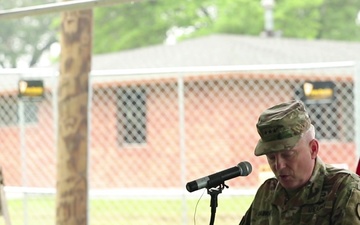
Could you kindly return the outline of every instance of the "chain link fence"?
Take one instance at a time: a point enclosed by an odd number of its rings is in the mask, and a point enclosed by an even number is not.
[[[187,68],[181,71],[171,70],[93,71],[91,75],[91,101],[89,114],[90,122],[89,181],[90,185],[89,224],[163,225],[184,224],[207,224],[210,218],[210,198],[204,189],[189,193],[185,190],[185,183],[236,165],[243,160],[252,163],[253,171],[249,176],[233,179],[226,182],[229,187],[219,197],[216,224],[237,224],[248,207],[259,184],[272,174],[264,157],[255,157],[253,153],[258,137],[255,125],[259,115],[263,110],[275,104],[292,99],[300,99],[305,102],[317,131],[316,135],[320,142],[320,157],[325,161],[354,171],[358,157],[355,143],[356,123],[354,84],[355,80],[355,64],[350,62],[342,63],[265,66],[194,68]],[[57,71],[41,70],[13,71],[4,69],[0,74],[0,162],[4,175],[10,215],[13,224],[55,224],[55,212],[57,105]],[[43,80],[45,85],[45,93],[42,99],[31,100],[18,98],[18,83],[20,79]]]

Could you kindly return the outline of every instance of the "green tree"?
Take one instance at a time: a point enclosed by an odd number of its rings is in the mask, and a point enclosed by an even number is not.
[[[284,0],[278,0],[274,9],[275,13],[275,29],[282,32],[283,37],[289,37],[310,39],[314,39],[317,35],[320,28],[320,24],[321,16],[318,9],[321,7],[323,0],[296,0],[292,1]]]
[[[214,24],[214,29],[216,33],[227,33],[238,34],[255,35],[259,35],[263,31],[264,27],[263,9],[261,6],[260,1],[244,0],[239,0],[235,1],[231,0],[227,0],[222,2],[220,1],[218,17]]]
[[[276,29],[282,31],[284,37],[289,37],[311,39],[328,39],[337,40],[360,41],[360,29],[355,22],[356,15],[360,8],[360,2],[357,0],[291,0],[277,0],[275,8],[275,25]]]
[[[101,8],[96,9],[95,16],[95,26],[94,53],[100,53],[135,48],[144,46],[164,43],[169,33],[173,28],[182,29],[191,29],[192,33],[185,33],[177,39],[179,40],[216,33],[224,33],[250,35],[260,35],[264,28],[264,10],[261,5],[261,1],[247,0],[153,0],[131,4],[124,4],[113,7]],[[355,22],[357,12],[360,8],[360,2],[355,0],[275,0],[274,19],[275,30],[281,33],[283,37],[310,39],[324,39],[360,41],[360,29]]]
[[[123,4],[110,7],[99,8],[95,9],[94,49],[94,53],[98,53],[116,51],[163,43],[167,39],[168,33],[172,28],[190,28],[194,31],[189,35],[184,35],[183,38],[187,38],[197,36],[201,36],[213,33],[225,33],[248,34],[257,35],[262,29],[262,9],[259,2],[251,0],[185,0],[181,1],[175,0],[154,0],[128,4]]]
[[[320,28],[318,34],[315,38],[320,39],[344,40],[351,41],[360,41],[360,26],[356,25],[355,21],[357,14],[360,9],[360,0],[341,0],[343,1],[335,0],[323,0],[323,4],[321,6],[319,10],[321,16],[320,23]]]
[[[93,53],[95,54],[125,50],[164,43],[173,30],[188,31],[178,37],[178,41],[189,38],[217,33],[226,33],[259,36],[264,29],[264,10],[261,5],[261,0],[144,0],[133,3],[121,3],[108,7],[99,7],[94,9]],[[357,13],[360,9],[360,0],[275,0],[274,15],[274,30],[280,32],[285,37],[307,39],[325,39],[355,41],[360,41],[360,27],[356,25],[355,20]],[[54,15],[50,14],[36,17],[28,17],[18,20],[10,20],[0,21],[0,67],[16,67],[20,61],[27,62],[29,66],[34,66],[42,55],[57,38],[57,25],[59,21],[58,14]],[[19,1],[4,1],[0,7],[0,9],[20,7],[31,5],[43,4],[51,0],[23,0]]]
[[[26,17],[14,20],[0,20],[0,67],[18,67],[19,64],[23,63],[30,67],[34,66],[38,63],[40,58],[45,51],[48,50],[51,44],[57,41],[56,34],[56,30],[52,24],[56,15],[49,15],[32,17]],[[23,0],[21,1],[3,1],[0,7],[0,10],[11,9],[39,4],[43,4],[45,1],[35,0]],[[48,2],[53,2],[49,0]]]
[[[162,18],[162,11],[161,13],[162,6],[159,1],[148,1],[132,4],[126,3],[109,7],[96,8],[94,12],[94,47],[93,49],[94,53],[110,52],[134,48],[162,43],[166,36],[166,32],[171,26],[166,18]]]

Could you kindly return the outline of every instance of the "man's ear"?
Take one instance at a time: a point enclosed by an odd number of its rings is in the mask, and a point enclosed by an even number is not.
[[[314,160],[317,156],[319,149],[319,144],[317,140],[315,139],[314,139],[310,141],[309,146],[311,151],[311,155]]]

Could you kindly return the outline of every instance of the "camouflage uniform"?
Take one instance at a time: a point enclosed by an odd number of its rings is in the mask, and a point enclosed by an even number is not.
[[[291,225],[295,224],[318,225],[360,225],[360,179],[358,175],[347,170],[339,169],[323,163],[319,157],[317,157],[312,175],[307,183],[289,197],[288,193],[281,185],[276,178],[272,178],[265,181],[260,187],[250,207],[241,221],[239,225]],[[257,129],[261,138],[258,142],[254,154],[258,156],[292,149],[302,137],[302,136],[312,125],[309,117],[302,102],[298,101],[289,101],[272,107],[264,111],[260,116],[257,125]]]
[[[320,225],[355,225],[360,224],[360,180],[359,176],[348,171],[335,168],[325,164],[318,157],[314,172],[308,184],[289,200],[286,190],[279,184],[275,178],[269,179],[262,184],[257,193],[252,204],[241,221],[239,225],[291,225],[295,224]]]

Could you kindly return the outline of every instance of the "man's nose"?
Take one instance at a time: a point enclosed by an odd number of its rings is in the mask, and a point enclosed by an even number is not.
[[[275,164],[276,170],[280,170],[284,168],[285,166],[285,161],[280,157],[276,157],[275,162]]]

